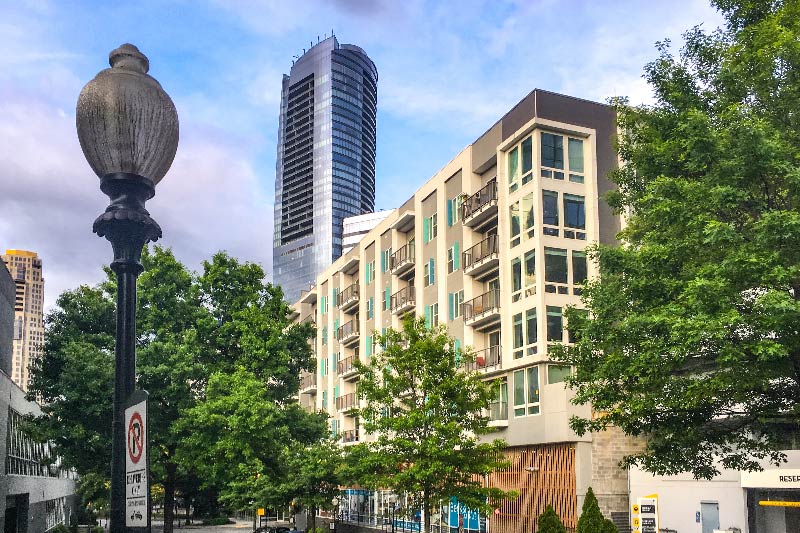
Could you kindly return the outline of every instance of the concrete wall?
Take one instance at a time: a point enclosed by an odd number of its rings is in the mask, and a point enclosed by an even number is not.
[[[0,525],[5,522],[7,498],[17,496],[22,500],[27,500],[27,515],[18,523],[26,529],[18,529],[30,533],[40,533],[45,531],[46,509],[46,501],[67,497],[67,507],[66,512],[67,520],[75,508],[75,480],[63,478],[11,475],[6,474],[7,439],[9,407],[21,414],[41,414],[38,404],[25,400],[24,393],[5,373],[0,372],[0,456],[3,473],[0,477]]]
[[[10,274],[3,261],[0,259],[0,371],[10,375],[12,371],[13,345],[13,331],[15,296],[15,284]]]

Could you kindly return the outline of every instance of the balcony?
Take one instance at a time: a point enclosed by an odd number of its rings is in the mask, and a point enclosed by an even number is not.
[[[393,314],[400,315],[415,308],[416,303],[415,298],[415,286],[409,286],[400,290],[391,296],[390,309]]]
[[[473,277],[480,281],[496,274],[499,270],[499,237],[494,233],[462,253],[464,273]]]
[[[476,352],[474,361],[465,364],[465,369],[469,371],[476,371],[488,373],[491,373],[502,369],[502,350],[500,345],[496,345]]]
[[[350,443],[359,442],[359,429],[353,429],[351,430],[346,430],[342,432],[342,442],[346,444]]]
[[[309,394],[314,395],[317,391],[317,374],[305,373],[301,378],[299,392],[302,394]]]
[[[488,414],[490,427],[508,427],[508,402],[497,402],[493,402],[489,404],[489,410]]]
[[[343,346],[350,346],[357,343],[359,339],[359,326],[358,321],[354,319],[340,326],[336,332],[336,338]]]
[[[497,180],[492,180],[478,192],[466,199],[462,205],[462,225],[478,229],[487,228],[491,225],[496,225],[498,208],[497,205]]]
[[[302,319],[301,319],[300,323],[310,323],[315,324],[315,317],[313,313],[308,315],[307,315]]]
[[[474,328],[480,331],[484,331],[494,326],[500,322],[500,293],[499,289],[493,289],[463,304],[463,314],[466,325]]]
[[[317,294],[316,287],[312,287],[311,289],[307,290],[301,290],[301,293],[299,303],[312,304],[316,303],[317,299]]]
[[[356,410],[358,407],[358,399],[355,393],[350,393],[338,397],[335,399],[336,409],[343,412],[350,412]]]
[[[354,283],[338,293],[336,305],[342,312],[350,314],[357,312],[359,303],[359,283]]]
[[[414,276],[414,271],[415,255],[414,244],[410,243],[403,246],[390,256],[390,272],[405,280]]]
[[[358,371],[355,366],[355,362],[359,358],[356,356],[351,356],[341,360],[337,364],[337,373],[346,381],[352,381],[358,379]]]

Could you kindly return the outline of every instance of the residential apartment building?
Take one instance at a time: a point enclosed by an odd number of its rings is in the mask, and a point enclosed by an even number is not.
[[[618,162],[611,140],[616,131],[614,109],[608,106],[536,89],[432,177],[416,193],[362,238],[358,245],[319,275],[314,288],[302,294],[294,307],[296,320],[315,320],[318,330],[315,346],[318,363],[316,373],[302,376],[301,403],[330,413],[331,430],[341,435],[343,445],[368,440],[352,410],[358,406],[354,360],[368,358],[375,350],[375,332],[398,327],[406,312],[423,316],[429,325],[445,324],[460,345],[472,347],[477,355],[473,369],[501,383],[499,395],[489,412],[496,437],[506,440],[511,468],[491,475],[488,483],[521,493],[517,500],[506,502],[488,521],[491,532],[534,531],[537,516],[551,503],[569,528],[574,527],[588,487],[593,487],[604,512],[623,528],[628,526],[628,473],[616,467],[620,458],[637,444],[616,433],[577,436],[569,427],[570,416],[591,417],[590,407],[571,405],[572,394],[563,383],[569,369],[550,362],[547,351],[552,344],[571,342],[562,314],[567,306],[580,306],[581,284],[596,273],[584,250],[593,242],[613,243],[622,221],[600,198],[614,185],[605,178]],[[355,500],[344,499],[340,506],[379,515],[391,504],[391,495],[359,492]],[[467,522],[467,529],[483,529],[487,521],[481,520]]]
[[[276,170],[273,257],[273,282],[281,286],[287,299],[291,302],[313,283],[317,276],[342,254],[343,218],[373,211],[375,198],[376,118],[378,70],[364,51],[356,45],[339,43],[334,35],[313,46],[294,62],[289,75],[283,77]]]
[[[364,236],[391,213],[391,211],[380,211],[376,212],[368,213],[345,218],[343,222],[343,254],[346,254],[356,246]]]
[[[12,380],[26,392],[30,377],[28,367],[32,360],[42,354],[44,339],[43,307],[44,303],[44,279],[42,275],[42,261],[35,252],[22,250],[8,249],[5,255],[0,256],[11,274],[15,285],[15,297],[13,331],[13,346],[10,373]]]

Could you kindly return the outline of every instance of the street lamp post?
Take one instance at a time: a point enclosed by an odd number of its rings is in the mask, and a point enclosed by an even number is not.
[[[145,208],[145,202],[155,195],[155,186],[164,176],[172,164],[178,144],[178,118],[174,104],[156,80],[148,75],[149,61],[134,45],[125,44],[109,53],[110,68],[100,72],[82,90],[77,103],[76,122],[80,145],[89,164],[100,179],[100,188],[110,199],[110,206],[94,221],[93,232],[111,242],[114,258],[110,265],[117,277],[117,299],[115,369],[112,434],[111,533],[125,532],[125,466],[126,431],[123,426],[125,405],[135,388],[136,294],[136,281],[143,268],[140,261],[143,246],[161,237],[161,229]]]

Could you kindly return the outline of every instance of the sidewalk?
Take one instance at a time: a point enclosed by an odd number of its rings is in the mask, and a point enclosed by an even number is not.
[[[173,528],[174,533],[178,533],[184,531],[194,533],[244,533],[248,531],[252,531],[253,524],[251,521],[235,520],[235,524],[231,524],[216,526],[206,526],[195,524]],[[153,521],[152,528],[152,533],[163,533],[163,522],[159,521]]]

